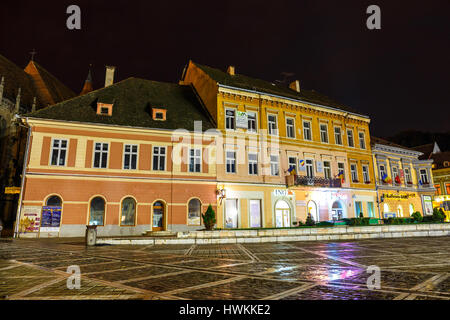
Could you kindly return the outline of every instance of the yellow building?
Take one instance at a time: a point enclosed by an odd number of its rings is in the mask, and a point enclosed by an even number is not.
[[[274,227],[288,227],[298,220],[304,221],[309,211],[315,220],[329,220],[362,215],[375,217],[375,205],[376,198],[372,160],[370,147],[369,118],[345,106],[340,105],[314,91],[304,90],[296,80],[287,87],[237,74],[232,66],[225,72],[190,61],[183,73],[181,84],[191,84],[202,99],[223,136],[217,142],[217,177],[219,200],[217,214],[217,227],[222,228]]]
[[[431,215],[433,211],[432,198],[435,192],[433,181],[432,168],[433,160],[418,160],[422,153],[390,142],[376,137],[372,137],[372,147],[375,169],[375,174],[379,204],[379,211],[381,216],[385,218],[390,217],[410,217],[414,212],[418,211],[423,215]]]

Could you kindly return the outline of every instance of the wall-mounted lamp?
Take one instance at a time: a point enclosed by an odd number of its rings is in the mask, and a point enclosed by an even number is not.
[[[221,204],[223,199],[226,198],[226,189],[222,188],[220,188],[216,190],[217,195],[220,201],[220,205]]]

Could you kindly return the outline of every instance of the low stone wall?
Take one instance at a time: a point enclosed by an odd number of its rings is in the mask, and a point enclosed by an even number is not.
[[[245,243],[282,242],[297,241],[311,241],[344,240],[413,237],[424,237],[445,236],[450,235],[450,223],[442,224],[422,224],[400,225],[364,226],[354,227],[346,226],[314,228],[278,229],[254,230],[228,230],[206,231],[178,232],[177,238],[162,239],[154,238],[121,239],[107,238],[97,239],[97,243],[108,244],[143,244],[147,245],[156,244],[212,244]]]

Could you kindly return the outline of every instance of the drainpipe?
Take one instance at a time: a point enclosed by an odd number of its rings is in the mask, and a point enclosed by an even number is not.
[[[31,127],[30,127],[26,124],[24,125],[19,123],[19,125],[28,129],[26,147],[23,165],[22,175],[21,190],[20,192],[18,205],[15,224],[14,233],[14,238],[17,238],[19,234],[20,217],[21,213],[23,196],[25,180],[26,169],[28,160],[29,151],[29,147],[31,132]],[[20,122],[22,118],[19,117]]]
[[[376,178],[375,163],[373,160],[372,162],[374,177],[374,179],[376,191],[377,201],[377,205],[378,209],[379,219],[381,219],[381,215],[380,204],[381,204],[379,196],[379,188],[378,183]],[[376,156],[375,154],[375,158],[376,160]]]

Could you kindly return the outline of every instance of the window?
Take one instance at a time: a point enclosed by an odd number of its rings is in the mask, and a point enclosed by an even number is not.
[[[238,204],[238,199],[226,199],[225,202],[225,228],[237,228],[238,226],[239,215]]]
[[[414,209],[414,205],[410,203],[409,206],[410,217],[411,216],[413,216],[411,215],[415,212]]]
[[[257,175],[258,173],[258,161],[257,157],[258,157],[257,153],[250,153],[248,154],[249,172],[247,172],[251,175]]]
[[[435,192],[436,195],[441,195],[441,189],[439,184],[438,184],[434,185],[434,186],[436,190],[436,194]]]
[[[51,161],[51,165],[60,166],[64,166],[66,162],[67,146],[67,140],[55,139],[54,138],[52,146]]]
[[[310,141],[312,140],[311,129],[311,122],[309,121],[303,121],[303,128],[304,140],[308,140]]]
[[[374,203],[372,202],[367,202],[368,213],[369,217],[375,218]]]
[[[286,131],[287,137],[291,138],[295,138],[295,122],[294,118],[286,118]]]
[[[341,180],[345,181],[345,167],[344,163],[338,163],[338,174],[341,179]]]
[[[134,199],[130,197],[126,197],[128,198],[123,199],[122,203],[121,216],[121,223],[120,221],[121,226],[134,226],[135,224],[136,207],[136,203]]]
[[[407,184],[412,184],[412,180],[410,170],[409,168],[405,168],[404,171],[405,176],[405,180]]]
[[[306,162],[306,167],[307,177],[311,177],[310,178],[314,177],[314,171],[313,160],[309,159],[308,159],[304,162]]]
[[[362,213],[362,202],[359,201],[355,201],[355,207],[356,217],[359,218]]]
[[[109,108],[105,107],[101,107],[100,112],[102,115],[108,115],[109,113]]]
[[[226,113],[225,121],[226,121],[225,125],[226,129],[235,129],[235,110],[233,109],[226,109],[225,113]]]
[[[91,200],[90,207],[90,214],[89,225],[98,225],[102,226],[104,225],[105,205],[105,200],[101,197],[96,197]]]
[[[62,201],[60,197],[55,195],[49,197],[46,202],[46,206],[57,207],[61,207],[62,205]]]
[[[137,164],[138,146],[136,145],[125,145],[124,148],[124,169],[133,169],[133,170],[137,169]]]
[[[251,132],[257,132],[256,112],[247,112],[248,124],[248,131]]]
[[[270,161],[271,175],[274,176],[278,176],[279,174],[279,162],[278,155],[271,155],[270,157]]]
[[[398,168],[396,167],[392,167],[392,174],[393,182],[394,180],[395,184],[398,184],[397,180],[398,178],[397,179],[398,175]]]
[[[249,200],[250,221],[250,227],[253,228],[259,228],[263,225],[261,225],[262,221],[261,206],[261,200]]]
[[[269,135],[278,135],[277,126],[277,119],[275,115],[268,115],[268,131]]]
[[[368,166],[362,166],[363,177],[364,183],[370,183],[370,179],[369,170]]]
[[[154,147],[153,150],[153,170],[158,171],[164,171],[165,169],[166,149],[165,147]]]
[[[201,172],[201,149],[190,149],[189,154],[189,172]]]
[[[94,158],[94,168],[107,168],[108,148],[108,143],[95,143]]]
[[[329,161],[325,161],[323,162],[324,168],[324,176],[326,179],[330,179],[331,177],[331,165]]]
[[[387,177],[386,170],[384,165],[379,165],[380,179],[383,180]]]
[[[201,203],[199,199],[191,199],[188,204],[188,225],[200,225],[201,223]]]
[[[226,154],[226,172],[229,173],[236,173],[236,152],[232,151],[227,151]]]
[[[348,131],[347,129],[347,133],[348,145],[350,147],[354,147],[353,132],[350,128]]]
[[[358,180],[357,165],[355,164],[351,164],[350,166],[351,170],[351,174],[352,182],[358,182]]]
[[[163,119],[164,116],[162,112],[156,112],[155,115],[155,119],[159,119],[157,120]]]
[[[365,144],[365,134],[363,132],[359,132],[359,140],[360,148],[362,149],[366,149]]]
[[[446,194],[449,195],[450,195],[450,184],[446,184]]]
[[[320,124],[320,132],[321,142],[326,143],[328,143],[328,128],[326,124]]]
[[[335,140],[335,144],[340,145],[342,145],[342,143],[341,128],[339,127],[335,127],[334,130]]]
[[[428,178],[428,177],[426,169],[420,169],[420,177],[422,184],[427,184],[429,183]]]
[[[152,119],[158,121],[165,121],[166,119],[166,109],[152,108]]]
[[[290,172],[294,172],[294,174],[297,174],[297,161],[296,157],[288,157],[288,167],[290,171]]]

